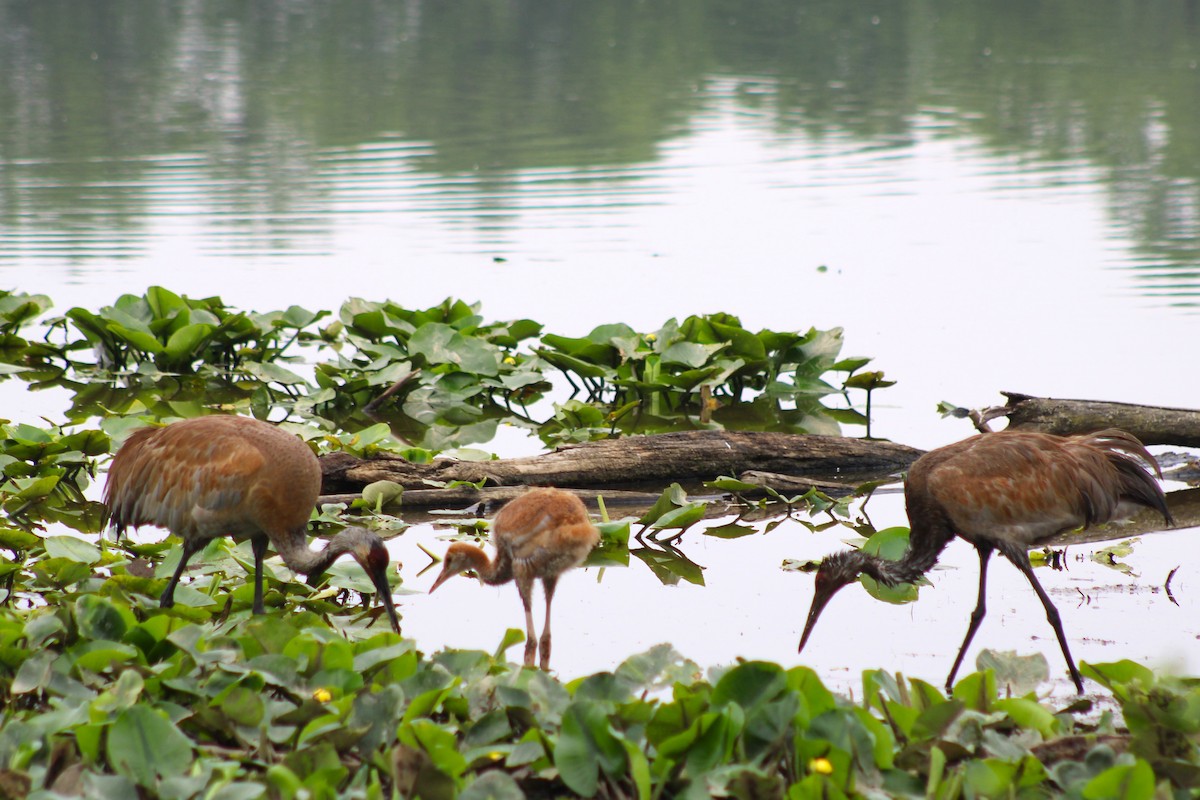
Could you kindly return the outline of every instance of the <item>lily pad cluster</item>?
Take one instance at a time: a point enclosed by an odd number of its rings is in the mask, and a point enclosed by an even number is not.
[[[230,308],[218,297],[193,299],[153,286],[143,295],[125,295],[97,310],[74,307],[61,316],[46,318],[49,297],[0,292],[0,355],[4,374],[15,374],[38,388],[63,387],[73,395],[67,415],[73,421],[120,415],[192,416],[215,404],[261,414],[279,406],[328,430],[359,430],[383,420],[401,443],[436,451],[490,441],[500,423],[524,426],[548,443],[697,427],[839,434],[841,424],[865,425],[868,419],[853,408],[848,391],[887,385],[875,379],[864,385],[866,358],[840,358],[841,330],[794,332],[750,331],[735,317],[721,313],[668,321],[656,331],[642,334],[623,324],[602,325],[579,339],[550,333],[534,320],[486,321],[477,306],[451,299],[429,309],[409,309],[390,301],[347,300],[331,322],[331,312],[292,307],[284,311],[246,312]],[[833,407],[822,401],[832,396],[840,398]],[[25,338],[40,329],[43,339]]]

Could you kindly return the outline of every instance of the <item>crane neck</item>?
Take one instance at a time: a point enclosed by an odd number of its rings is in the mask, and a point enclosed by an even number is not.
[[[359,542],[358,537],[352,532],[356,529],[347,529],[337,535],[321,550],[314,550],[309,547],[304,529],[290,531],[287,535],[276,536],[271,540],[271,544],[290,570],[311,577],[319,576],[340,556],[354,549]]]
[[[499,548],[494,560],[489,558],[485,551],[472,545],[467,545],[462,547],[469,562],[468,569],[474,570],[482,582],[491,585],[503,584],[513,579],[513,575],[511,554],[504,548]]]
[[[912,583],[931,569],[937,562],[941,554],[955,535],[939,514],[927,515],[914,515],[910,506],[910,533],[908,547],[899,560],[891,560],[862,552],[860,567],[862,571],[881,583],[891,586],[903,583]]]

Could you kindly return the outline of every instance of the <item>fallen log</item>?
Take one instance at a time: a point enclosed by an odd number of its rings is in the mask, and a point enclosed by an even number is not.
[[[736,475],[747,470],[804,476],[840,484],[885,478],[907,468],[923,451],[887,441],[783,433],[704,430],[626,437],[566,446],[535,456],[485,461],[436,460],[431,464],[415,464],[389,453],[365,460],[340,452],[321,457],[324,491],[330,493],[360,490],[365,485],[382,480],[395,482],[409,490],[421,490],[455,481],[497,486],[542,485],[577,488],[620,487],[713,479],[722,475]]]
[[[1200,448],[1200,411],[1194,410],[1099,401],[1044,398],[1012,392],[1001,392],[1008,399],[1001,415],[1009,417],[1008,429],[1034,430],[1061,435],[1091,432],[1105,428],[1118,428],[1136,436],[1146,445],[1168,444]]]

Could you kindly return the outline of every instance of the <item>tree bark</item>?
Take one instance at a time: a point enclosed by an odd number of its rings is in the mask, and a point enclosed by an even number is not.
[[[840,484],[884,478],[904,469],[923,453],[918,449],[886,441],[762,432],[692,431],[604,440],[561,447],[551,452],[529,457],[475,462],[440,459],[429,465],[414,464],[387,453],[366,461],[340,452],[321,457],[325,492],[359,491],[364,485],[381,480],[393,481],[408,489],[425,490],[440,482],[463,481],[497,486],[540,485],[580,488],[616,487],[714,479],[722,475],[734,476],[746,470],[805,476]]]
[[[1008,428],[1039,431],[1061,435],[1091,432],[1106,428],[1118,428],[1134,435],[1147,445],[1168,444],[1183,446],[1200,447],[1200,411],[1193,410],[1085,400],[1042,398],[1011,392],[1002,392],[1008,400],[1006,414],[1009,420]]]

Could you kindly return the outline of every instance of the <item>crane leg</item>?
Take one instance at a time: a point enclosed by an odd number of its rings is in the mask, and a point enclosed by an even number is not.
[[[1037,594],[1045,610],[1047,619],[1054,630],[1074,683],[1079,695],[1084,693],[1082,678],[1073,660],[1061,621],[1061,616],[1036,577],[1026,551],[1022,549],[1014,548],[1010,550],[1006,548],[1003,553],[1026,577]]]
[[[255,579],[254,597],[252,609],[253,614],[265,614],[265,610],[263,598],[263,561],[268,544],[268,540],[266,536],[259,535],[251,537],[251,545],[254,558]]]
[[[190,558],[203,547],[204,542],[197,540],[184,539],[180,560],[174,573],[160,597],[160,608],[171,608],[174,604],[174,592],[177,584]]]
[[[526,639],[524,655],[524,662],[526,666],[534,666],[538,645],[538,639],[534,624],[532,612],[532,594],[533,578],[529,576],[517,576],[516,582],[524,608],[526,625]]]
[[[971,615],[967,631],[946,682],[946,689],[948,693],[952,691],[952,686],[957,672],[960,667],[966,652],[986,613],[986,588],[987,568],[993,548],[986,545],[976,545],[980,561],[980,571],[977,604]]]
[[[540,666],[542,670],[548,671],[551,651],[551,625],[550,621],[552,600],[557,584],[557,576],[543,577],[546,605],[546,616],[540,640]]]

